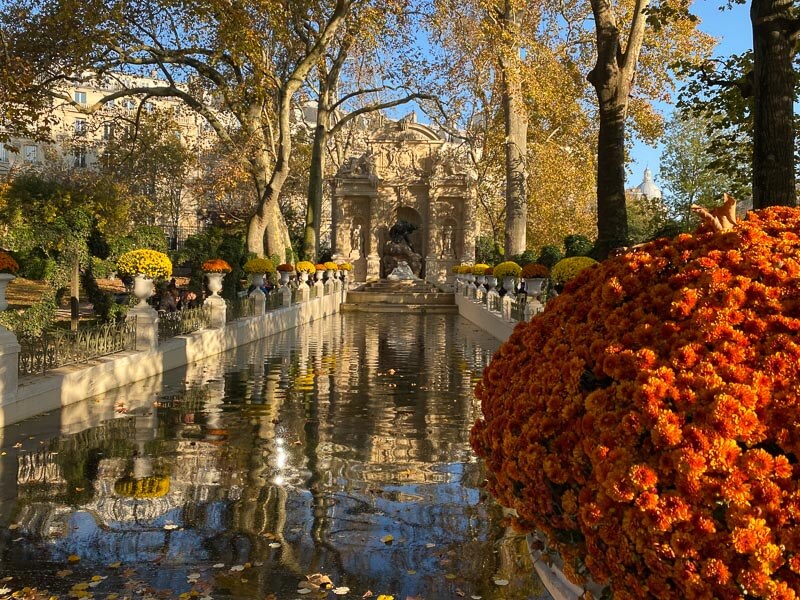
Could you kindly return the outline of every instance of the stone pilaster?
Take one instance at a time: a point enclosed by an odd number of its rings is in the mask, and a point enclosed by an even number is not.
[[[225,300],[221,297],[217,295],[211,295],[204,302],[204,306],[209,307],[211,312],[210,321],[210,328],[220,329],[224,328],[226,324],[226,316],[227,306]]]
[[[136,319],[136,351],[147,351],[156,349],[158,345],[158,331],[159,319],[157,311],[148,305],[139,305],[130,309],[127,314],[126,320]]]
[[[0,406],[8,404],[16,400],[18,383],[18,367],[19,355],[21,348],[15,335],[10,331],[0,325]]]

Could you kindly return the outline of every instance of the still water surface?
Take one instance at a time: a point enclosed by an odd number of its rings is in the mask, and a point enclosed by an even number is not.
[[[548,598],[532,570],[522,539],[511,532],[501,511],[482,490],[483,473],[469,446],[469,430],[480,411],[471,391],[498,343],[460,317],[448,315],[346,314],[336,315],[42,417],[0,431],[0,596],[28,586],[63,597],[160,598],[170,597],[283,599],[393,595],[396,600],[458,598],[514,599]],[[329,577],[337,592],[301,593],[303,580],[316,573]]]

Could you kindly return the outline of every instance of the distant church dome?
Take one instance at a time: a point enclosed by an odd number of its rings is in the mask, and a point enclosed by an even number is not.
[[[662,197],[662,192],[656,185],[653,180],[651,171],[649,168],[645,168],[644,175],[644,179],[642,183],[634,189],[634,192],[651,199],[656,199],[660,200]]]

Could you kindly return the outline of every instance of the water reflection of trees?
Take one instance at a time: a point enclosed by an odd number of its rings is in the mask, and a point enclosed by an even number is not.
[[[19,523],[31,537],[47,543],[55,556],[73,550],[78,542],[73,527],[102,530],[83,551],[98,561],[147,561],[181,552],[185,560],[216,560],[231,563],[279,558],[282,569],[297,575],[325,567],[348,577],[414,595],[441,588],[441,571],[456,554],[459,571],[488,582],[498,568],[493,541],[504,538],[499,516],[479,501],[480,468],[468,451],[469,427],[477,415],[471,387],[490,357],[493,346],[467,323],[451,317],[381,316],[352,319],[330,318],[238,349],[223,362],[198,368],[185,390],[161,394],[151,411],[103,423],[78,434],[51,441],[39,466],[20,467]],[[63,528],[45,528],[47,513],[70,514]],[[388,547],[380,539],[387,532],[403,542]],[[251,575],[249,583],[265,591],[268,581]],[[75,514],[90,514],[93,526]],[[412,582],[407,569],[421,573]]]

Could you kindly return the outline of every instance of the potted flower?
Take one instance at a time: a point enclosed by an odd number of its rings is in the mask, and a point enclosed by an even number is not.
[[[488,266],[484,271],[485,280],[485,284],[487,289],[487,291],[493,289],[497,284],[497,280],[494,274],[494,267]]]
[[[310,275],[314,274],[316,270],[315,264],[309,261],[300,261],[296,264],[295,269],[301,282],[306,283]]]
[[[346,283],[349,277],[349,275],[352,271],[352,264],[347,262],[338,263],[338,268],[340,276],[342,281]]]
[[[19,265],[15,259],[5,252],[0,251],[0,310],[5,310],[8,306],[5,294],[8,283],[14,279],[19,269]]]
[[[208,280],[208,288],[211,292],[213,296],[218,296],[223,286],[222,281],[226,273],[230,273],[232,269],[228,263],[224,260],[219,258],[213,258],[202,263],[201,268],[205,273]]]
[[[279,273],[281,285],[287,285],[291,276],[294,271],[295,267],[290,263],[280,263],[276,268],[278,273]]]
[[[472,272],[476,278],[476,282],[478,286],[484,286],[485,282],[485,272],[488,267],[488,265],[484,263],[476,263],[472,268]]]
[[[334,262],[330,261],[326,261],[324,264],[326,270],[327,278],[328,280],[332,280],[335,274],[338,270],[338,265]]]
[[[252,258],[247,260],[243,266],[243,270],[250,275],[250,283],[254,290],[258,290],[262,287],[265,275],[272,274],[276,270],[272,261],[267,258]]]
[[[548,268],[544,265],[537,263],[529,263],[523,267],[521,275],[525,282],[525,291],[528,296],[538,296],[543,290],[544,283],[549,274]]]
[[[521,275],[522,269],[515,261],[505,261],[495,266],[493,272],[498,281],[502,281],[503,288],[509,293],[513,293],[515,289],[517,280]]]
[[[315,280],[320,282],[323,278],[326,268],[324,264],[322,263],[318,263],[316,264],[315,265]]]
[[[136,249],[123,253],[117,261],[117,272],[123,275],[134,278],[134,284],[133,293],[139,301],[138,308],[146,307],[148,298],[154,294],[154,281],[168,278],[172,273],[172,264],[167,255],[161,252],[149,249]]]

